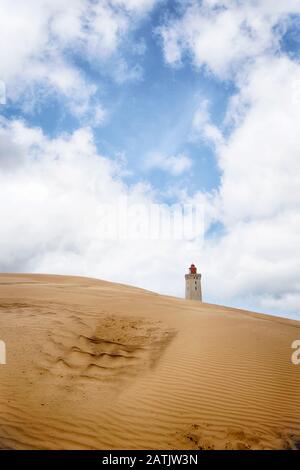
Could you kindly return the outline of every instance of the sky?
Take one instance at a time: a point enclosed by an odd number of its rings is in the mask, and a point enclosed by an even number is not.
[[[113,0],[0,0],[0,271],[84,275],[134,285],[168,295],[184,297],[184,274],[193,261],[202,274],[204,301],[300,319],[300,47],[300,0]],[[172,230],[155,228],[154,210],[160,211],[160,221],[173,221]],[[199,215],[191,230],[181,230],[190,223],[190,208]]]

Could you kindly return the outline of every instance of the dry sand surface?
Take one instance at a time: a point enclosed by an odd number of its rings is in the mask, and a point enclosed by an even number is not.
[[[0,366],[0,448],[7,449],[257,449],[300,448],[300,367],[291,363],[291,343],[300,337],[300,323],[239,310],[158,295],[141,289],[86,278],[57,276],[0,274],[0,338],[7,344],[7,365]]]

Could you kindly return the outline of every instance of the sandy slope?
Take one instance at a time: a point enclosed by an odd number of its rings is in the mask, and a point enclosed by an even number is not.
[[[232,309],[162,296],[138,289],[85,278],[23,275],[0,275],[0,338],[7,343],[8,364],[0,367],[0,448],[35,449],[151,448],[158,449],[182,448],[189,449],[232,448],[297,448],[300,443],[300,366],[291,365],[291,342],[300,338],[300,323]]]

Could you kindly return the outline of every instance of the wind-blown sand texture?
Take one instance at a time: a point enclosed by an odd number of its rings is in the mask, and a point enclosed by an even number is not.
[[[7,344],[7,365],[0,365],[0,448],[5,449],[266,449],[300,448],[300,367],[291,363],[291,343],[300,337],[300,323],[239,310],[163,296],[135,288],[86,278],[42,275],[8,275],[0,275],[0,338]]]

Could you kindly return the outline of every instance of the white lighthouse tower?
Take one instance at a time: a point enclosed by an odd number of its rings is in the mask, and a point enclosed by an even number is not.
[[[185,274],[185,297],[186,299],[202,301],[201,279],[201,274],[197,273],[197,269],[195,265],[191,264],[188,274]]]

